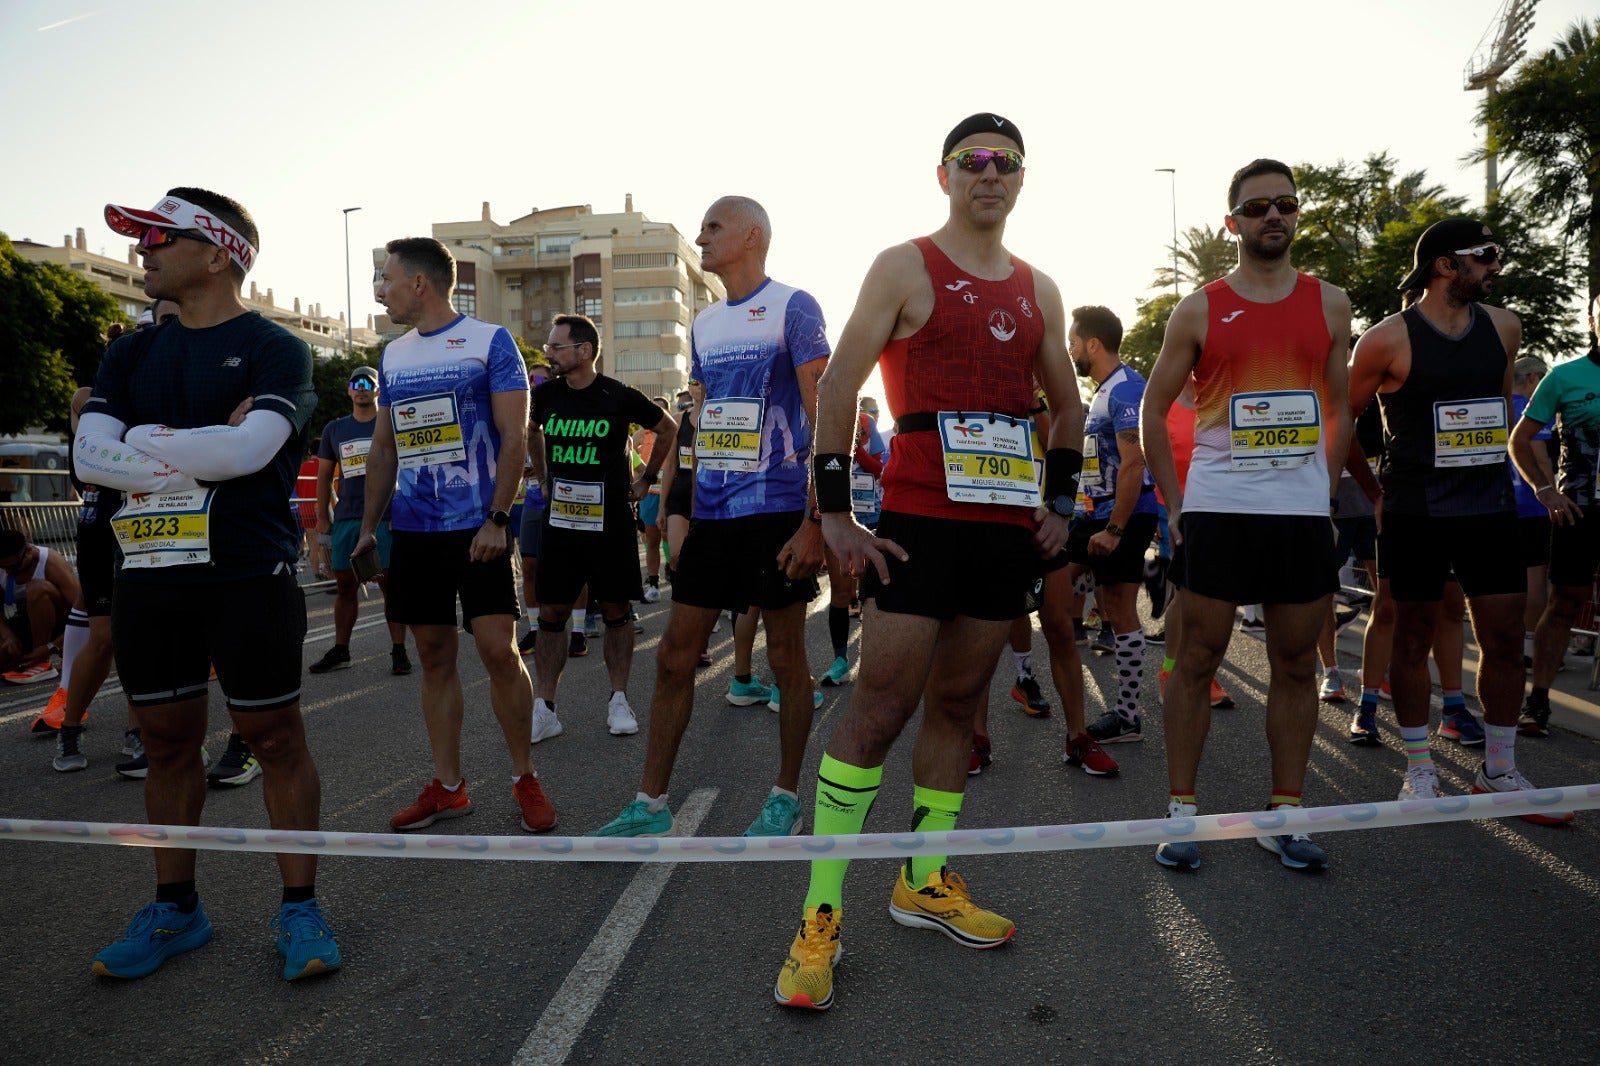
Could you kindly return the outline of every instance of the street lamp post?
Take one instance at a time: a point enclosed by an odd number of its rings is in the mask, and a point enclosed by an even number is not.
[[[1175,183],[1175,168],[1167,167],[1163,168],[1156,168],[1156,172],[1163,172],[1168,173],[1171,179],[1172,231],[1173,282],[1174,295],[1179,297],[1178,250],[1178,240]]]
[[[345,251],[347,283],[347,357],[353,354],[353,305],[350,260],[349,237],[349,215],[353,212],[361,210],[360,207],[343,208],[345,236]]]

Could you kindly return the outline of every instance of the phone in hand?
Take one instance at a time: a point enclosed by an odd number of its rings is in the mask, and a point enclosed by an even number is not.
[[[364,552],[351,557],[351,568],[359,583],[364,584],[374,579],[382,569],[379,553],[375,547]]]

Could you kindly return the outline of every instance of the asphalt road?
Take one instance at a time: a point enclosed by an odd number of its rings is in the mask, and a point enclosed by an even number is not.
[[[217,932],[211,943],[138,982],[95,979],[88,962],[150,896],[153,870],[144,850],[0,841],[6,1047],[0,1061],[42,1063],[108,1058],[185,1063],[797,1062],[1432,1062],[1563,1063],[1595,1060],[1600,1044],[1600,814],[1563,829],[1500,821],[1323,835],[1331,869],[1295,874],[1249,840],[1204,846],[1203,868],[1185,875],[1157,866],[1147,848],[959,859],[977,900],[1017,922],[1018,936],[998,951],[968,952],[940,935],[896,926],[886,913],[893,868],[885,862],[856,863],[846,886],[844,944],[834,1009],[819,1015],[775,1006],[770,989],[797,923],[807,880],[804,863],[659,866],[325,859],[317,883],[345,957],[342,973],[291,985],[281,980],[268,922],[278,907],[275,867],[269,855],[203,854],[199,885]],[[415,675],[391,678],[383,629],[358,629],[352,669],[307,679],[303,707],[322,778],[325,828],[379,832],[430,776]],[[1121,776],[1095,780],[1059,764],[1063,719],[1028,720],[1011,701],[1008,659],[992,685],[995,765],[968,784],[964,827],[1157,817],[1166,805],[1159,702],[1147,688],[1145,742],[1113,747]],[[721,627],[673,783],[673,807],[704,834],[739,834],[755,814],[776,770],[776,714],[725,705],[732,637]],[[0,692],[0,815],[142,822],[140,786],[114,776],[124,711],[114,690],[95,702],[85,743],[90,769],[65,776],[49,768],[54,743],[23,732],[47,692]],[[606,733],[604,668],[596,645],[588,658],[570,661],[559,705],[566,732],[533,752],[566,834],[597,828],[633,797],[646,739]],[[1201,779],[1203,812],[1258,809],[1267,800],[1264,645],[1237,634],[1222,676],[1240,708],[1217,713]],[[1324,707],[1306,795],[1308,804],[1393,799],[1404,764],[1391,714],[1382,714],[1383,750],[1352,748],[1342,740],[1348,711]],[[476,812],[443,832],[516,834],[507,758],[486,704],[487,681],[467,642],[460,659],[468,706],[464,751]],[[1600,742],[1561,728],[1549,740],[1519,743],[1519,763],[1541,785],[1600,782]],[[870,828],[904,828],[910,809],[909,737],[893,753]],[[646,725],[656,643],[671,605],[646,605],[629,699]],[[259,782],[208,797],[207,825],[265,826]],[[1480,756],[1441,740],[1436,753],[1447,792],[1467,792]],[[851,690],[831,690],[816,717],[807,780]],[[1090,717],[1113,682],[1110,659],[1091,659]],[[820,599],[809,629],[813,669],[830,661]],[[331,597],[311,594],[312,627],[329,626]],[[212,752],[225,744],[225,716],[213,710]],[[1354,677],[1354,634],[1345,635],[1346,676]],[[330,640],[313,634],[304,660],[313,661]]]

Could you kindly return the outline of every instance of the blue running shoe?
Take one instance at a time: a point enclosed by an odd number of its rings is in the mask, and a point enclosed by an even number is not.
[[[759,677],[752,676],[751,682],[739,682],[736,678],[731,680],[726,700],[729,705],[742,707],[766,704],[773,699],[774,690],[762,683]]]
[[[1479,746],[1485,743],[1486,735],[1483,726],[1473,714],[1463,705],[1452,709],[1447,709],[1439,729],[1439,735],[1455,741],[1463,746]]]
[[[770,698],[768,704],[769,709],[776,712],[780,710],[780,689],[775,683],[770,689]],[[813,709],[820,709],[824,701],[824,697],[819,688],[813,687]]]
[[[342,964],[340,952],[317,900],[313,898],[303,902],[283,904],[278,915],[272,921],[271,926],[278,930],[276,950],[284,959],[283,977],[289,981],[339,970]]]
[[[1362,701],[1353,717],[1348,730],[1348,739],[1350,743],[1371,746],[1379,746],[1381,741],[1376,724],[1376,705]]]
[[[851,668],[846,658],[841,656],[836,658],[820,679],[820,684],[827,686],[841,686],[849,682],[851,675]]]
[[[192,913],[186,914],[170,903],[152,902],[138,911],[122,937],[96,955],[92,965],[93,972],[99,976],[119,978],[140,978],[153,973],[167,958],[201,947],[211,939],[213,928],[202,905],[198,904]]]
[[[1278,855],[1282,864],[1286,867],[1298,870],[1322,870],[1328,865],[1328,857],[1324,850],[1313,842],[1308,835],[1300,833],[1275,836],[1256,837],[1257,842],[1261,847]]]
[[[588,835],[598,837],[662,837],[671,835],[674,827],[674,819],[669,809],[664,806],[660,811],[651,812],[647,801],[637,799],[627,805],[616,818]]]
[[[1178,869],[1195,870],[1200,866],[1200,854],[1198,844],[1192,841],[1169,841],[1158,845],[1155,855],[1156,861],[1165,866]],[[1174,799],[1169,802],[1167,818],[1192,818],[1197,812],[1195,805],[1182,803]]]
[[[794,836],[800,832],[802,821],[800,805],[796,799],[782,793],[770,793],[764,802],[760,814],[742,835],[750,837]]]

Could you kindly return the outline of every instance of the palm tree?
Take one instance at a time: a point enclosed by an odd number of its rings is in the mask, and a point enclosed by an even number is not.
[[[1167,254],[1176,256],[1178,280],[1197,288],[1226,275],[1237,263],[1233,240],[1225,229],[1214,230],[1209,226],[1187,228],[1179,245],[1167,245]],[[1168,265],[1156,269],[1152,289],[1170,289],[1174,287],[1173,266]]]
[[[1513,169],[1526,168],[1530,209],[1551,221],[1567,243],[1581,245],[1587,253],[1588,293],[1600,293],[1600,219],[1596,219],[1595,204],[1600,191],[1600,18],[1591,23],[1580,19],[1544,54],[1524,64],[1511,79],[1483,101],[1478,114],[1488,131],[1487,147],[1470,157],[1479,162],[1490,152],[1513,159]]]

